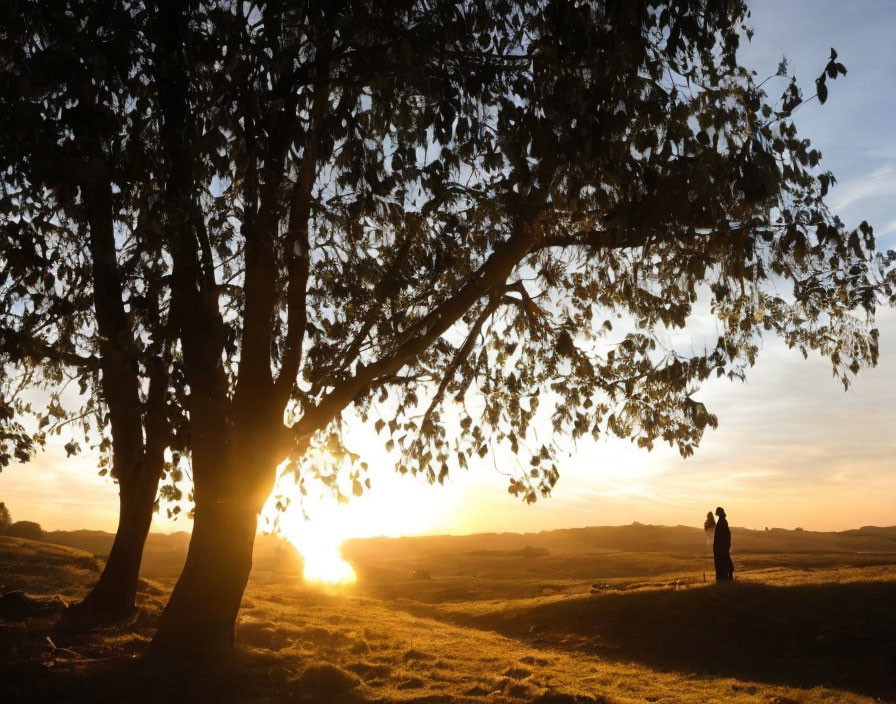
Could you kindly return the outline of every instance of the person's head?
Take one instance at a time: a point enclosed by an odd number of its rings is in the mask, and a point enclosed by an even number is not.
[[[725,510],[721,507],[717,507],[715,514],[721,518],[725,517]]]
[[[711,511],[707,513],[707,519],[709,520],[713,520],[713,514]]]

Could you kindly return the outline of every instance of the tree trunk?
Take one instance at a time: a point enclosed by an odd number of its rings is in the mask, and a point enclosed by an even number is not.
[[[226,501],[212,501],[202,504],[197,496],[194,524],[186,564],[160,620],[158,628],[149,650],[150,656],[174,658],[215,656],[232,648],[234,641],[234,626],[251,567],[254,542],[260,506],[251,505],[244,497]]]
[[[140,484],[127,490],[123,485],[120,494],[120,507],[119,524],[108,559],[98,582],[84,600],[70,607],[60,622],[61,627],[85,626],[124,620],[134,614],[139,572],[145,543],[151,524],[159,476],[146,476],[140,478]]]
[[[81,604],[92,611],[108,614],[113,617],[125,617],[134,612],[138,577],[144,546],[152,519],[154,496],[141,497],[142,501],[132,503],[129,508],[121,501],[119,525],[112,548],[99,581]]]

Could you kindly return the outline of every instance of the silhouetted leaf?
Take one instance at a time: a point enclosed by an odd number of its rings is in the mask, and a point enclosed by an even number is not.
[[[816,80],[816,87],[818,99],[820,104],[824,104],[826,102],[828,95],[828,90],[825,83],[824,76],[823,76]]]

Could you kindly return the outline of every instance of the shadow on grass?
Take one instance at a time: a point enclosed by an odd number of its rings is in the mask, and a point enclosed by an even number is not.
[[[263,701],[272,704],[331,702],[335,704],[364,704],[368,701],[356,689],[360,680],[351,673],[326,663],[306,665],[298,676],[271,658],[238,651],[226,662],[193,664],[179,668],[127,657],[111,658],[104,662],[93,661],[64,663],[50,670],[19,661],[13,670],[0,661],[0,681],[4,682],[3,700],[20,704],[121,704],[156,704],[195,703],[238,704]]]
[[[697,589],[613,593],[570,599],[480,616],[451,617],[464,625],[491,630],[541,646],[552,646],[592,653],[607,659],[638,662],[657,669],[736,678],[800,687],[829,686],[889,700],[896,696],[896,582],[874,582],[781,587],[734,581]]]
[[[263,701],[272,704],[330,701],[334,704],[363,704],[366,700],[357,689],[361,681],[355,674],[328,663],[286,661],[275,654],[238,649],[220,659],[202,662],[160,662],[141,657],[152,630],[129,624],[80,632],[53,630],[53,623],[61,611],[46,609],[35,617],[0,623],[0,702],[22,704],[174,704],[181,702],[227,704]]]

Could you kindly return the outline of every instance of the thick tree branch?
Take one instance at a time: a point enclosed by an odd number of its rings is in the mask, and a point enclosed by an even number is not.
[[[457,352],[443,375],[419,426],[421,434],[426,432],[427,427],[436,408],[443,398],[446,390],[460,366],[469,356],[484,325],[500,304],[502,299],[492,296],[472,326],[464,342]]]
[[[498,285],[502,284],[537,242],[539,233],[538,220],[544,210],[556,165],[552,158],[542,159],[533,188],[528,195],[517,203],[516,226],[510,237],[498,245],[479,270],[455,294],[435,308],[426,318],[428,324],[420,333],[399,345],[393,352],[368,366],[359,366],[355,376],[340,383],[313,409],[309,410],[293,427],[298,442],[306,442],[312,433],[324,427],[362,392],[382,376],[394,374],[424,351],[443,334],[480,298]]]
[[[307,320],[306,300],[310,266],[310,252],[309,221],[313,191],[320,154],[320,139],[329,103],[330,89],[328,84],[319,84],[314,91],[311,113],[311,124],[306,135],[304,152],[297,179],[292,190],[286,243],[289,256],[289,279],[287,293],[287,331],[285,337],[280,372],[275,384],[275,397],[278,406],[284,406],[291,392],[301,363],[302,348]]]
[[[347,346],[342,354],[330,368],[336,370],[350,368],[351,364],[357,359],[361,352],[365,340],[377,321],[382,311],[381,297],[384,290],[394,285],[394,281],[401,269],[406,263],[405,259],[410,247],[411,241],[408,237],[400,246],[389,268],[381,279],[371,295],[372,304],[359,331]]]
[[[87,213],[94,293],[94,302],[99,340],[103,396],[110,410],[113,448],[113,467],[122,480],[136,467],[137,456],[142,450],[142,426],[140,414],[138,367],[134,353],[135,341],[124,307],[122,278],[118,266],[113,222],[112,185],[107,170],[99,157],[93,157],[90,170],[91,175],[83,185],[84,201]]]
[[[185,19],[182,6],[175,0],[160,2],[156,28],[158,39],[159,102],[161,121],[161,140],[167,163],[165,194],[167,204],[165,235],[170,247],[174,264],[172,280],[172,305],[176,312],[175,323],[180,333],[186,378],[190,387],[189,406],[193,452],[213,451],[227,434],[227,379],[222,360],[223,340],[223,322],[217,302],[217,291],[203,274],[196,229],[201,221],[193,195],[194,181],[192,146],[187,139],[193,131],[189,126],[186,101],[187,93],[183,55]],[[197,492],[202,490],[197,481]]]
[[[59,363],[90,372],[100,370],[100,360],[95,355],[85,356],[68,350],[57,344],[52,345],[37,336],[27,335],[21,331],[7,328],[0,328],[0,351],[5,356],[13,360],[27,357],[39,362]]]
[[[287,75],[280,75],[272,89],[274,94],[283,98],[283,106],[279,113],[267,117],[273,124],[263,154],[258,150],[249,126],[252,122],[248,100],[243,108],[246,132],[248,166],[242,232],[245,238],[244,311],[241,338],[238,377],[234,399],[234,412],[238,415],[254,412],[258,400],[273,384],[270,357],[274,331],[277,267],[274,249],[279,227],[281,206],[280,191],[285,175],[285,160],[296,124],[296,96]],[[259,183],[252,183],[260,173],[263,178]]]
[[[149,382],[144,410],[145,446],[144,476],[148,483],[154,481],[157,486],[164,463],[164,452],[171,442],[171,425],[168,415],[167,398],[172,360],[171,349],[177,337],[178,311],[173,301],[168,310],[167,319],[163,324],[160,311],[161,295],[160,289],[154,286],[148,299],[149,303],[147,314],[150,323],[162,332],[161,341],[156,345],[158,353],[147,362]]]

